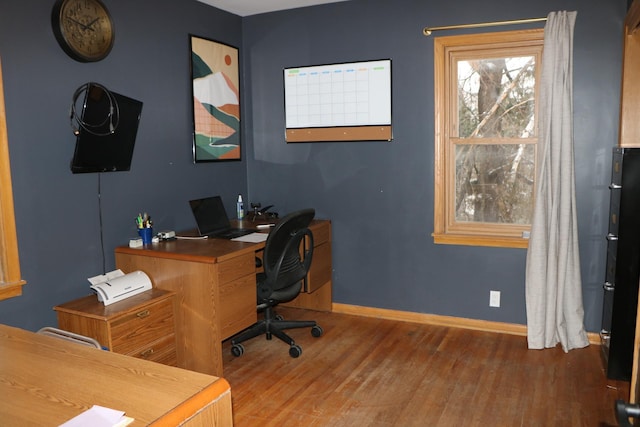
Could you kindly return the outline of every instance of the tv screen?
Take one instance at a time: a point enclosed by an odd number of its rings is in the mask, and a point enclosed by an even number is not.
[[[143,103],[134,99],[107,90],[102,86],[89,83],[86,90],[81,116],[78,122],[80,126],[76,132],[76,142],[74,154],[71,163],[71,172],[76,173],[130,171],[132,157]]]

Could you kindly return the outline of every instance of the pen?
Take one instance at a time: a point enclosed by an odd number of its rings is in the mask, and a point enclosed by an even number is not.
[[[275,224],[260,224],[255,227],[258,229],[266,229],[275,226]]]
[[[143,214],[139,214],[135,219],[136,225],[138,229],[148,228],[152,228],[153,223],[150,216],[145,212],[143,216]]]

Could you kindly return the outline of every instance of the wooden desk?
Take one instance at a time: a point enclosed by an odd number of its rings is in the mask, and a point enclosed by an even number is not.
[[[115,249],[116,267],[127,273],[138,270],[145,272],[150,278],[154,287],[175,292],[177,301],[176,324],[178,366],[184,368],[218,376],[223,376],[222,341],[228,338],[257,321],[256,300],[255,255],[264,247],[264,243],[246,243],[220,239],[186,240],[180,239],[153,244],[142,248],[119,247]],[[323,255],[313,259],[309,283],[316,283],[296,306],[331,311],[331,280],[330,221],[314,220],[310,228],[320,238],[314,240],[315,246],[322,244],[327,246],[317,253]]]
[[[126,415],[135,419],[131,426],[232,426],[232,411],[230,387],[224,379],[88,347],[0,324],[0,423],[4,426],[57,426],[91,408],[94,404],[126,412]]]
[[[177,358],[179,367],[222,377],[222,341],[256,322],[255,251],[261,248],[259,244],[236,242],[220,239],[176,240],[157,243],[141,248],[119,247],[115,249],[116,267],[127,273],[138,270],[145,272],[150,278],[154,287],[175,292],[177,306],[176,317]]]

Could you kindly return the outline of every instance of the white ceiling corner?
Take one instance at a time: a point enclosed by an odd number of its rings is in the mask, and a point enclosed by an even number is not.
[[[277,11],[297,8],[339,2],[348,0],[198,0],[198,1],[240,16],[246,16]]]

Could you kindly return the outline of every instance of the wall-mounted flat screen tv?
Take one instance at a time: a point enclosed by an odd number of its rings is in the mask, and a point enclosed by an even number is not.
[[[391,59],[284,68],[285,138],[286,142],[392,140],[391,105]]]
[[[76,140],[75,149],[71,163],[71,172],[76,173],[110,172],[130,170],[133,153],[143,104],[142,102],[107,90],[102,86],[89,83],[86,91],[79,123]]]

